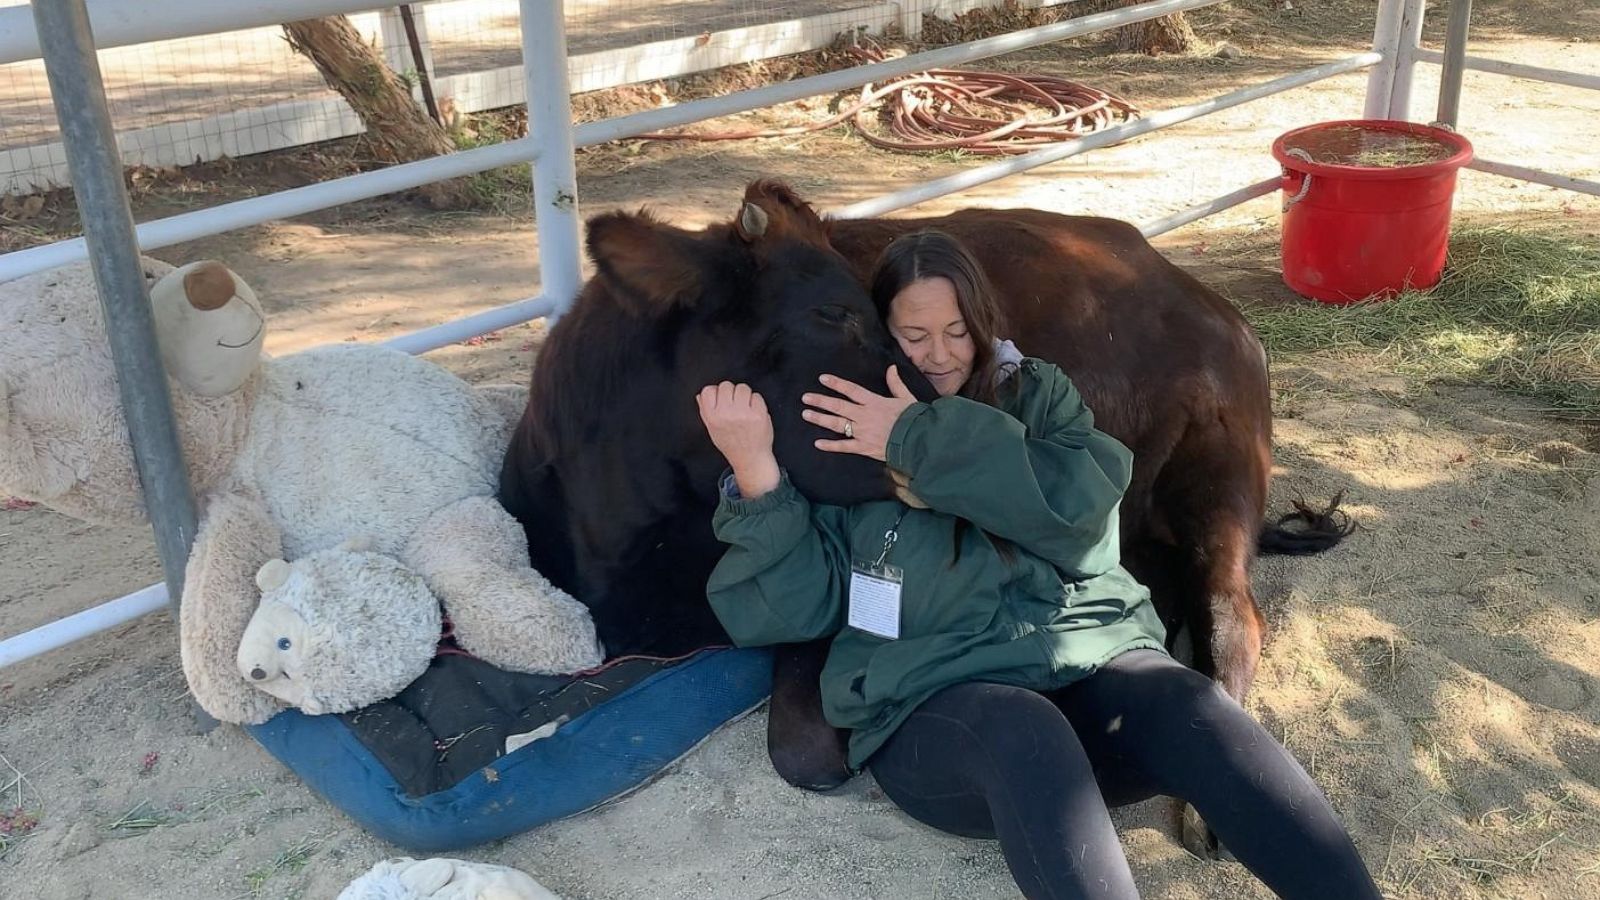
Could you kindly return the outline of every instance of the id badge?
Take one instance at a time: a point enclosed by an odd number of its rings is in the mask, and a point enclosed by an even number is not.
[[[887,564],[871,565],[858,562],[852,564],[847,620],[849,626],[889,640],[898,639],[900,631],[901,592],[903,581],[903,570],[899,567]]]

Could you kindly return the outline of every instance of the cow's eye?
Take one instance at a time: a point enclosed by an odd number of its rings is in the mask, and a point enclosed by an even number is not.
[[[856,315],[850,308],[839,305],[826,305],[816,308],[814,313],[817,317],[830,324],[843,324],[855,320]]]
[[[276,643],[277,648],[282,651],[286,651],[290,649],[292,645],[292,643],[290,639],[286,637],[280,637]]]

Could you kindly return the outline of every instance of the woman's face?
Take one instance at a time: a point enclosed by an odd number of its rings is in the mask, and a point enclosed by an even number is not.
[[[959,308],[953,283],[942,277],[918,279],[901,289],[889,304],[888,327],[902,349],[923,375],[927,377],[941,396],[950,396],[957,393],[970,376],[975,353],[975,346]]]

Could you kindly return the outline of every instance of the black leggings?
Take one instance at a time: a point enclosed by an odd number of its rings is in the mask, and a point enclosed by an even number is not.
[[[1166,793],[1191,803],[1222,842],[1253,873],[1282,898],[1378,898],[1380,894],[1333,809],[1301,766],[1244,710],[1210,680],[1155,651],[1131,651],[1071,686],[1049,693],[987,683],[968,683],[946,688],[919,706],[868,764],[884,792],[912,817],[939,829],[964,836],[997,838],[1013,876],[1026,898],[1136,898],[1139,894],[1106,809]]]

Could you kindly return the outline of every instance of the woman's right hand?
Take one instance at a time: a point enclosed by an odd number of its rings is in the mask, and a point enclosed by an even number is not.
[[[696,400],[701,418],[714,444],[727,460],[743,497],[752,500],[778,487],[781,475],[773,452],[774,430],[763,398],[746,384],[724,381],[719,384],[706,386],[697,395]]]

